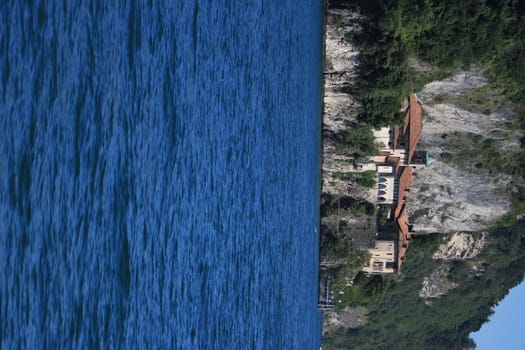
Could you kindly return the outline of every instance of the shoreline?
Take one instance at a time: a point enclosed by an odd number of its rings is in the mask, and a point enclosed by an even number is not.
[[[325,108],[324,99],[325,101],[325,73],[326,51],[327,21],[328,0],[322,0],[322,21],[321,28],[322,32],[321,39],[321,47],[320,72],[321,76],[320,83],[321,83],[320,90],[320,120],[319,125],[320,129],[319,136],[319,151],[318,162],[319,168],[318,191],[318,196],[317,200],[318,204],[319,220],[317,226],[318,254],[318,261],[317,276],[318,280],[317,284],[318,306],[318,310],[322,318],[323,315],[323,310],[319,308],[320,304],[321,286],[321,268],[322,264],[321,247],[321,237],[322,233],[321,228],[321,199],[323,188],[322,184],[323,182],[323,172],[324,150],[323,135]],[[322,319],[320,332],[322,337],[323,330]]]

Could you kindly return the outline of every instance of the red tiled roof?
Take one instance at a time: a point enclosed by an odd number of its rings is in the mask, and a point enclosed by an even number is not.
[[[402,214],[397,218],[397,221],[400,231],[402,234],[405,240],[408,240],[409,238],[410,233],[409,232],[408,221],[406,215]]]
[[[403,245],[401,241],[399,241],[398,246],[398,250],[397,269],[398,274],[400,271],[401,266],[405,259],[406,254],[407,250],[407,247]]]
[[[410,95],[409,120],[409,134],[408,145],[409,149],[407,163],[410,164],[413,155],[422,131],[421,116],[422,118],[422,110],[421,106],[418,102],[414,94]]]
[[[393,144],[392,149],[396,149],[397,148],[397,144],[399,136],[399,127],[397,126],[395,126],[393,130]]]
[[[400,157],[390,156],[389,155],[386,159],[386,163],[391,165],[394,166],[394,174],[396,174],[398,170],[400,163]]]
[[[404,167],[398,182],[398,197],[395,212],[395,218],[397,219],[401,213],[404,205],[404,198],[406,195],[406,193],[409,188],[413,178],[413,171],[411,167]]]

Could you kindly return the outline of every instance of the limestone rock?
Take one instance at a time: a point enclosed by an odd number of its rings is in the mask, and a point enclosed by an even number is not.
[[[416,232],[480,231],[509,212],[511,203],[511,176],[468,171],[442,161],[442,156],[452,149],[453,145],[448,144],[446,135],[453,132],[463,132],[477,134],[490,139],[498,134],[506,133],[505,124],[513,118],[512,112],[505,110],[497,110],[489,115],[467,111],[461,108],[457,104],[446,102],[449,98],[459,102],[466,91],[485,86],[488,82],[479,70],[473,69],[457,73],[451,78],[427,84],[417,95],[422,104],[424,112],[422,134],[417,148],[429,151],[438,161],[427,167],[417,171],[408,197],[407,212]],[[511,146],[512,141],[502,147]]]
[[[357,18],[356,14],[346,9],[328,9],[326,19],[325,49],[324,86],[324,104],[323,125],[324,129],[333,132],[344,130],[346,126],[345,121],[354,119],[359,106],[353,96],[348,93],[348,88],[354,84],[357,75],[358,55],[359,53],[350,40],[354,32],[358,29],[355,23]]]
[[[422,287],[419,293],[419,297],[426,299],[438,298],[448,293],[448,291],[457,287],[458,285],[448,280],[448,268],[446,264],[443,264],[436,269],[429,277],[425,277],[422,284]]]
[[[410,221],[416,232],[440,232],[445,233],[458,230],[465,231],[477,231],[485,229],[490,223],[506,214],[510,211],[510,195],[508,189],[510,178],[505,176],[483,175],[471,173],[457,168],[443,162],[438,161],[425,168],[418,170],[412,183],[410,193],[407,197],[407,209]]]
[[[449,241],[441,245],[438,250],[433,254],[433,259],[448,260],[461,260],[470,259],[477,256],[481,251],[486,241],[486,233],[482,233],[481,235],[475,235],[468,233],[458,232],[451,236]]]
[[[446,241],[448,242],[443,243],[433,255],[433,259],[444,261],[430,276],[424,278],[419,295],[421,298],[428,299],[438,298],[446,294],[452,289],[456,288],[457,284],[449,280],[450,261],[471,259],[475,257],[480,253],[484,246],[486,241],[486,233],[476,234],[461,232],[457,232]],[[477,276],[481,275],[484,271],[482,264],[474,261],[471,265],[472,274]]]
[[[355,119],[359,105],[355,99],[349,92],[348,88],[354,84],[356,78],[359,53],[351,41],[353,34],[358,30],[357,21],[358,15],[347,9],[328,9],[326,14],[324,88],[323,135],[322,192],[334,195],[347,195],[351,189],[352,184],[339,178],[334,174],[348,172],[353,170],[352,157],[348,155],[337,153],[334,144],[333,135],[347,128],[347,123]],[[360,193],[365,197],[371,195],[368,193]]]
[[[323,335],[327,335],[340,328],[356,328],[363,325],[367,323],[367,309],[363,307],[357,307],[353,308],[347,307],[340,311],[331,311],[326,313],[323,322]]]

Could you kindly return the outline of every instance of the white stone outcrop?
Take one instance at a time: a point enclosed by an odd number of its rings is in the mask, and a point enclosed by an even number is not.
[[[324,80],[323,140],[322,192],[335,196],[348,195],[352,190],[352,184],[348,181],[342,179],[336,174],[349,172],[353,170],[352,157],[348,155],[337,153],[334,144],[333,135],[346,129],[348,122],[355,120],[359,104],[348,90],[354,83],[356,78],[359,52],[350,40],[354,33],[358,30],[356,14],[347,9],[328,9],[326,17],[325,47]],[[357,197],[366,197],[370,194],[365,192],[357,194]]]
[[[487,233],[476,234],[461,232],[455,232],[447,241],[440,245],[438,249],[434,254],[432,258],[442,262],[429,276],[424,278],[421,289],[418,296],[425,299],[430,299],[439,298],[458,286],[457,284],[449,280],[450,263],[451,261],[472,259],[479,255],[485,245]],[[480,263],[472,263],[471,270],[474,275],[481,275],[484,271]]]
[[[346,122],[355,119],[358,104],[352,95],[348,93],[348,88],[354,84],[357,75],[358,55],[359,53],[350,40],[352,36],[358,28],[356,24],[357,15],[346,9],[328,9],[326,20],[325,47],[324,82],[324,102],[323,129],[333,132],[337,132],[346,129]]]
[[[451,78],[427,84],[417,95],[422,104],[424,112],[422,134],[417,148],[429,151],[438,161],[416,172],[416,176],[411,186],[407,207],[410,222],[414,225],[416,232],[434,232],[475,231],[483,230],[489,225],[509,212],[511,203],[511,176],[468,171],[440,161],[441,156],[453,147],[447,143],[446,135],[454,132],[471,133],[490,138],[505,132],[505,123],[512,119],[512,111],[498,110],[488,115],[466,111],[455,104],[446,101],[452,97],[457,101],[468,90],[485,86],[488,82],[479,70],[472,69],[465,72],[459,72]]]
[[[510,194],[508,189],[510,178],[506,176],[497,176],[486,174],[476,174],[465,171],[439,161],[416,172],[407,201],[407,209],[410,221],[416,231],[420,233],[426,232],[431,233],[437,232],[446,233],[459,230],[464,231],[477,231],[485,229],[489,224],[508,213],[510,209]]]
[[[333,311],[327,312],[323,320],[323,335],[329,334],[340,328],[356,328],[361,326],[367,323],[367,316],[368,312],[366,308],[362,307],[346,307],[339,311]]]
[[[434,254],[432,259],[449,261],[456,260],[462,260],[474,258],[480,253],[484,246],[486,241],[486,233],[479,234],[475,234],[460,232],[456,232],[446,243],[442,244]]]
[[[458,285],[448,280],[448,270],[446,265],[440,265],[429,277],[425,277],[422,284],[422,287],[419,293],[419,297],[426,299],[438,298],[447,294],[451,290],[457,287]]]

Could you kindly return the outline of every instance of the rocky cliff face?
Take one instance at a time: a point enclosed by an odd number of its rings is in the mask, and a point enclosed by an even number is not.
[[[437,161],[417,171],[408,196],[406,209],[410,221],[417,233],[468,231],[454,235],[447,239],[432,258],[440,262],[439,267],[421,281],[420,296],[430,305],[435,298],[439,298],[459,286],[450,279],[449,275],[455,261],[469,259],[472,276],[481,276],[485,271],[482,263],[474,261],[485,244],[486,234],[472,235],[469,231],[483,231],[489,225],[509,212],[511,208],[512,179],[507,176],[478,171],[449,162],[446,155],[455,152],[457,146],[446,136],[454,133],[478,135],[498,142],[499,147],[506,148],[518,147],[521,134],[508,129],[507,125],[516,115],[488,89],[484,90],[482,98],[492,103],[470,99],[471,93],[487,87],[487,80],[479,69],[458,72],[450,78],[428,84],[417,95],[423,107],[423,127],[418,149],[429,151]],[[361,29],[357,26],[359,15],[347,9],[329,8],[326,14],[325,42],[323,135],[322,190],[323,198],[334,198],[349,197],[367,200],[373,204],[377,196],[376,190],[364,190],[342,175],[353,170],[352,157],[336,150],[334,136],[346,129],[357,116],[360,105],[349,92],[356,80],[359,53],[351,41],[354,34]],[[322,218],[322,227],[333,231],[343,223],[352,228],[352,244],[361,241],[365,244],[373,237],[375,218],[371,222],[349,211],[347,215],[334,215]],[[367,310],[363,308],[346,308],[339,311],[326,311],[323,323],[323,336],[341,327],[352,328],[361,326],[367,322]],[[433,68],[411,59],[411,66],[425,75],[432,72]],[[340,261],[324,261],[324,267],[335,268],[340,265]],[[361,239],[355,232],[362,233]]]
[[[358,52],[350,40],[354,32],[358,30],[355,24],[357,15],[346,9],[328,9],[326,14],[325,43],[324,88],[323,133],[323,158],[322,171],[323,175],[322,192],[337,196],[347,194],[349,183],[338,178],[334,173],[347,172],[352,168],[351,157],[336,153],[333,136],[346,128],[347,123],[355,119],[359,105],[352,95],[347,92],[349,87],[355,82]]]
[[[514,116],[511,110],[501,107],[489,112],[481,110],[474,104],[469,104],[465,96],[470,91],[487,86],[487,80],[479,70],[473,69],[460,72],[448,79],[427,84],[418,95],[424,109],[423,130],[418,149],[428,150],[438,161],[418,171],[409,195],[407,210],[416,231],[425,232],[478,231],[510,211],[510,177],[469,171],[443,161],[443,155],[453,150],[453,146],[447,142],[446,135],[455,132],[476,134],[486,137],[506,139],[504,147],[517,146],[520,135],[509,135],[505,126]],[[322,192],[334,196],[349,195],[374,202],[376,192],[357,187],[338,176],[353,169],[351,156],[336,152],[332,137],[346,128],[348,123],[356,119],[359,104],[348,91],[356,79],[359,53],[351,41],[352,35],[360,29],[357,25],[358,15],[346,9],[328,9],[326,19],[324,85]],[[424,70],[429,68],[415,62],[415,69]]]
[[[427,84],[417,95],[423,106],[424,111],[422,135],[417,149],[429,151],[438,161],[427,167],[418,171],[412,184],[407,207],[410,220],[417,232],[449,232],[457,230],[470,231],[482,230],[495,220],[510,212],[511,177],[506,176],[467,170],[445,162],[443,158],[448,153],[457,151],[446,136],[454,132],[480,135],[486,138],[501,138],[501,147],[512,147],[517,144],[519,135],[512,135],[505,126],[514,116],[512,111],[502,106],[490,112],[479,110],[479,105],[470,105],[466,97],[470,91],[485,87],[487,82],[480,71],[474,69],[461,72],[448,79]]]
[[[456,261],[461,261],[475,258],[481,251],[486,243],[486,233],[479,234],[475,235],[470,233],[460,232],[456,232],[446,242],[442,244],[434,254],[432,258],[441,262],[441,263],[429,276],[424,278],[419,294],[419,297],[426,299],[429,306],[432,302],[428,299],[440,298],[451,290],[459,286],[450,280],[449,275],[452,266],[451,262]],[[484,271],[483,267],[476,263],[471,263],[470,268],[471,274],[478,276],[482,275]]]
[[[430,232],[449,232],[454,230],[477,231],[485,228],[492,222],[509,212],[510,206],[510,196],[507,188],[508,178],[500,176],[497,177],[477,174],[461,170],[442,162],[437,162],[432,165],[417,172],[417,175],[412,184],[407,207],[410,222],[414,225],[414,229],[419,233]]]
[[[436,260],[450,261],[470,259],[476,257],[481,251],[486,243],[486,237],[487,235],[484,231],[482,234],[474,235],[469,233],[457,232],[451,236],[449,240],[440,246],[438,250],[435,252],[432,258]]]
[[[347,90],[355,82],[358,52],[351,40],[352,35],[358,28],[355,24],[358,15],[346,9],[330,9],[326,12],[325,43],[324,91],[323,132],[322,194],[323,198],[329,197],[334,198],[351,195],[355,198],[365,198],[376,195],[372,192],[360,189],[349,181],[341,178],[338,174],[349,172],[352,168],[352,158],[346,155],[337,153],[334,143],[334,135],[346,129],[348,123],[356,118],[359,105],[353,96]],[[330,333],[341,327],[354,328],[366,323],[366,308],[360,307],[356,308],[346,308],[340,311],[326,311],[323,323],[323,335]],[[322,217],[322,227],[333,229],[343,220],[351,227],[358,229],[369,224],[366,220],[349,216],[338,216]],[[322,261],[323,267],[338,266],[339,261]]]
[[[363,307],[347,307],[339,312],[329,312],[324,320],[323,333],[324,336],[328,335],[334,332],[339,328],[356,328],[366,324],[367,320],[367,309]]]

